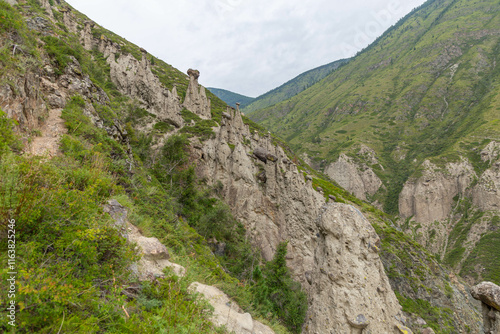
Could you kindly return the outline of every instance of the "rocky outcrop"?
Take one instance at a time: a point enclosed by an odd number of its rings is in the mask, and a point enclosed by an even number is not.
[[[45,129],[49,124],[51,117],[50,111],[54,109],[60,109],[64,108],[68,99],[73,95],[77,94],[82,96],[87,102],[87,115],[95,118],[95,111],[91,103],[98,103],[105,104],[109,102],[109,98],[103,90],[94,84],[93,84],[88,75],[82,74],[82,70],[80,65],[76,58],[69,56],[71,61],[67,66],[62,75],[56,76],[54,68],[50,65],[45,65],[42,70],[29,70],[21,77],[10,78],[16,85],[4,84],[0,86],[0,108],[7,113],[7,116],[16,120],[18,124],[18,128],[27,133],[34,129]],[[46,129],[52,133],[55,129]],[[61,134],[62,131],[55,131]]]
[[[446,220],[452,210],[453,198],[459,194],[463,194],[472,181],[475,175],[473,167],[465,160],[455,163],[447,163],[444,168],[439,168],[427,159],[421,166],[423,175],[417,179],[412,179],[406,182],[399,197],[399,207],[400,215],[404,218],[412,217],[417,223],[427,223]]]
[[[474,298],[482,302],[484,334],[500,334],[500,287],[494,283],[488,282],[482,282],[472,288],[471,293]]]
[[[382,181],[368,165],[364,163],[360,165],[356,163],[353,159],[342,153],[337,161],[333,162],[325,168],[324,172],[341,186],[359,198],[365,200],[367,195],[374,195],[382,185]],[[362,152],[365,153],[366,149],[371,150],[365,147]],[[375,159],[373,155],[371,159]],[[376,159],[374,163],[378,163]]]
[[[203,86],[199,85],[198,80],[200,73],[198,70],[189,69],[187,73],[189,76],[189,85],[186,93],[186,97],[183,103],[183,107],[196,114],[203,119],[211,119],[211,105],[210,101],[207,97],[205,89]]]
[[[237,334],[275,334],[272,329],[258,321],[254,320],[249,313],[244,313],[237,304],[230,300],[227,295],[215,287],[206,285],[194,281],[189,287],[191,291],[199,293],[204,296],[207,300],[214,308],[214,312],[212,318],[213,323],[218,326],[224,326],[229,332]]]
[[[181,107],[180,99],[175,86],[170,90],[166,88],[152,71],[151,64],[148,59],[146,50],[141,49],[142,56],[140,61],[135,58],[132,54],[125,54],[121,52],[121,46],[103,35],[98,39],[94,38],[92,31],[94,23],[90,21],[86,21],[80,35],[80,40],[85,49],[90,50],[95,47],[102,53],[110,67],[110,73],[111,79],[121,93],[126,95],[139,101],[142,107],[158,117],[159,120],[172,124],[177,127],[181,127],[183,124],[182,116],[180,115]]]
[[[161,120],[169,122],[177,127],[182,127],[183,120],[180,114],[180,101],[176,91],[175,87],[170,91],[164,87],[156,76],[152,73],[150,63],[145,52],[142,52],[142,61],[139,61],[130,54],[120,54],[116,60],[112,52],[108,58],[111,70],[110,74],[113,81],[122,93],[136,99],[142,103],[145,109],[154,114]]]
[[[422,165],[422,176],[416,179],[411,179],[406,182],[399,196],[399,208],[400,216],[404,219],[410,219],[418,224],[419,228],[415,236],[418,241],[423,244],[431,251],[437,253],[442,252],[446,247],[447,239],[451,230],[452,226],[447,229],[436,227],[434,222],[443,222],[449,219],[456,201],[456,198],[464,195],[475,178],[475,173],[471,164],[466,159],[459,162],[447,163],[444,167],[440,168],[427,160]]]
[[[500,160],[491,165],[491,167],[484,171],[479,178],[477,184],[472,188],[471,195],[474,204],[483,211],[500,211]]]
[[[303,333],[348,333],[363,330],[367,333],[398,333],[396,325],[404,326],[396,318],[400,319],[400,306],[390,286],[378,254],[378,237],[370,224],[357,209],[349,205],[338,203],[326,203],[323,195],[313,189],[311,180],[305,180],[295,164],[291,163],[281,147],[273,145],[270,136],[263,137],[256,133],[251,134],[247,126],[240,123],[241,116],[238,110],[233,110],[230,119],[226,117],[219,128],[215,128],[216,135],[214,139],[207,140],[201,148],[193,148],[193,158],[197,160],[197,174],[213,182],[222,181],[225,201],[232,207],[233,215],[246,226],[251,242],[261,250],[264,259],[271,260],[279,243],[288,239],[287,263],[295,279],[301,283],[308,295],[309,308],[306,322],[303,329]],[[264,172],[267,182],[260,182],[258,176]],[[229,148],[228,143],[234,145],[234,151]],[[362,325],[358,320],[365,318]]]

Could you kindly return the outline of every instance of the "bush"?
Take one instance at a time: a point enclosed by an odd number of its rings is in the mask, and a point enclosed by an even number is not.
[[[285,324],[288,329],[294,333],[300,333],[304,322],[307,309],[307,299],[306,295],[302,290],[300,284],[292,280],[286,264],[287,241],[279,244],[273,260],[267,263],[262,270],[258,267],[254,270],[253,276],[257,283],[252,287],[255,297],[256,307],[261,309],[262,315],[270,311],[276,314]]]

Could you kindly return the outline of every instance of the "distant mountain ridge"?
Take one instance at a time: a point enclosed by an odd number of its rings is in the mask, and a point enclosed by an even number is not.
[[[207,89],[219,98],[225,102],[229,105],[234,107],[236,103],[240,103],[240,108],[242,108],[247,105],[251,103],[255,98],[250,97],[240,94],[232,92],[228,90],[218,88],[208,87],[207,88]]]
[[[280,86],[256,98],[249,104],[243,108],[243,112],[247,113],[251,113],[256,110],[268,107],[295,96],[309,87],[320,81],[336,69],[349,61],[349,59],[341,59],[307,71],[299,75]]]
[[[405,223],[400,226],[472,283],[485,279],[500,283],[500,256],[489,252],[500,247],[500,233],[497,227],[500,217],[500,113],[500,7],[497,1],[429,0],[397,23],[345,65],[328,75],[321,81],[293,97],[274,105],[249,113],[249,117],[285,139],[311,163],[359,198],[380,205],[386,212],[399,215]],[[482,273],[475,270],[476,266],[483,268]]]

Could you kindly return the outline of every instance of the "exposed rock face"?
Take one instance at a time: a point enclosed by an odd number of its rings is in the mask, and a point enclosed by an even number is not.
[[[382,182],[370,167],[365,164],[361,165],[356,164],[353,159],[342,153],[337,161],[327,166],[324,172],[334,180],[341,186],[361,199],[366,200],[366,195],[372,195],[376,193],[382,185]]]
[[[485,211],[492,210],[496,211],[500,211],[500,161],[496,161],[490,168],[483,172],[479,179],[477,184],[473,187],[472,191],[472,195],[473,203],[482,210]],[[496,158],[496,152],[495,155]]]
[[[482,282],[472,288],[471,293],[474,298],[482,301],[483,321],[484,333],[489,334],[500,334],[500,287],[493,283],[489,282]]]
[[[69,97],[75,94],[81,95],[88,103],[88,116],[95,115],[95,111],[91,104],[95,102],[104,104],[110,101],[104,91],[100,88],[93,84],[88,75],[83,75],[79,62],[72,56],[68,57],[72,60],[65,69],[64,75],[56,76],[54,70],[51,65],[46,65],[42,71],[29,71],[22,77],[11,78],[15,83],[15,90],[10,85],[6,84],[0,86],[0,108],[7,113],[7,116],[16,120],[19,124],[19,128],[27,132],[34,129],[45,129],[50,121],[50,110],[64,108]],[[56,132],[53,137],[57,137],[63,131],[57,131],[51,128],[46,130],[50,132]]]
[[[468,162],[464,161],[457,163],[448,163],[443,170],[427,160],[422,164],[423,171],[423,175],[416,180],[409,180],[404,186],[399,199],[399,207],[400,215],[404,218],[412,217],[416,222],[425,223],[440,221],[447,219],[451,211],[454,197],[459,194],[464,193],[466,189],[472,181],[475,174],[473,168]]]
[[[136,59],[130,54],[122,54],[120,46],[104,36],[99,39],[95,39],[92,34],[93,22],[87,21],[81,32],[80,37],[81,43],[88,51],[97,46],[100,52],[107,58],[107,62],[110,66],[110,71],[111,79],[121,93],[136,99],[141,102],[142,106],[161,120],[172,124],[177,127],[183,126],[183,120],[180,114],[181,108],[180,99],[174,86],[171,91],[167,89],[153,73],[151,70],[151,64],[148,59],[146,50],[142,49],[142,57],[140,61]]]
[[[471,293],[474,298],[479,300],[500,312],[500,287],[492,282],[483,282],[471,288]]]
[[[214,287],[195,282],[190,285],[189,289],[203,295],[214,308],[214,312],[212,322],[219,327],[225,325],[227,330],[232,333],[239,334],[274,334],[273,330],[267,326],[253,319],[249,313],[243,313],[239,306],[228,298],[226,294]]]
[[[159,80],[151,71],[149,61],[144,53],[140,62],[134,58],[131,54],[125,55],[121,55],[115,62],[113,54],[108,57],[108,62],[111,67],[111,78],[121,92],[141,101],[146,109],[157,116],[164,121],[168,121],[177,127],[182,126],[183,122],[182,118],[179,113],[181,109],[179,102],[179,98],[175,89],[171,92],[163,86]]]
[[[460,162],[446,164],[444,168],[439,168],[427,160],[422,164],[423,171],[423,175],[417,179],[411,179],[406,182],[399,196],[399,209],[401,217],[405,219],[410,218],[421,226],[417,240],[428,247],[429,250],[436,253],[442,251],[448,237],[448,232],[444,229],[433,226],[433,222],[442,222],[449,219],[455,201],[454,198],[458,195],[463,195],[475,177],[475,173],[471,164],[464,160]],[[433,229],[436,235],[432,240],[427,237]]]
[[[216,128],[216,138],[206,141],[204,146],[193,151],[193,157],[197,159],[197,174],[214,182],[221,181],[224,186],[224,196],[234,214],[246,227],[252,242],[261,249],[265,259],[271,260],[279,242],[289,240],[287,263],[295,279],[301,282],[309,297],[309,308],[306,322],[303,329],[303,333],[349,333],[353,330],[359,330],[361,315],[366,319],[364,333],[397,333],[396,324],[403,325],[395,320],[400,311],[400,306],[390,286],[377,252],[378,237],[372,227],[359,211],[349,205],[337,203],[326,204],[324,196],[313,189],[311,181],[306,182],[295,164],[290,162],[281,148],[273,145],[270,137],[261,137],[257,134],[250,134],[248,127],[243,124],[238,110],[232,110],[231,119],[226,118],[220,128]],[[258,182],[258,174],[265,171],[266,183]],[[261,150],[260,158],[249,154]],[[269,153],[276,158],[269,162]],[[227,142],[235,146],[232,152]],[[266,163],[261,161],[266,156]]]
[[[198,84],[198,79],[200,74],[198,70],[189,69],[187,72],[189,76],[190,80],[186,95],[185,101],[183,102],[183,106],[190,111],[196,114],[204,119],[211,119],[211,104],[209,99],[207,98],[205,88]]]

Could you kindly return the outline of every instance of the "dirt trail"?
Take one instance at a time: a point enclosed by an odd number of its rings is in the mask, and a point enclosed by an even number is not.
[[[62,109],[51,109],[49,112],[49,116],[45,123],[40,130],[41,130],[41,137],[34,137],[30,145],[29,151],[31,154],[40,156],[47,154],[50,158],[56,155],[58,151],[61,135],[67,132],[66,128],[64,126],[64,121],[61,117]]]

